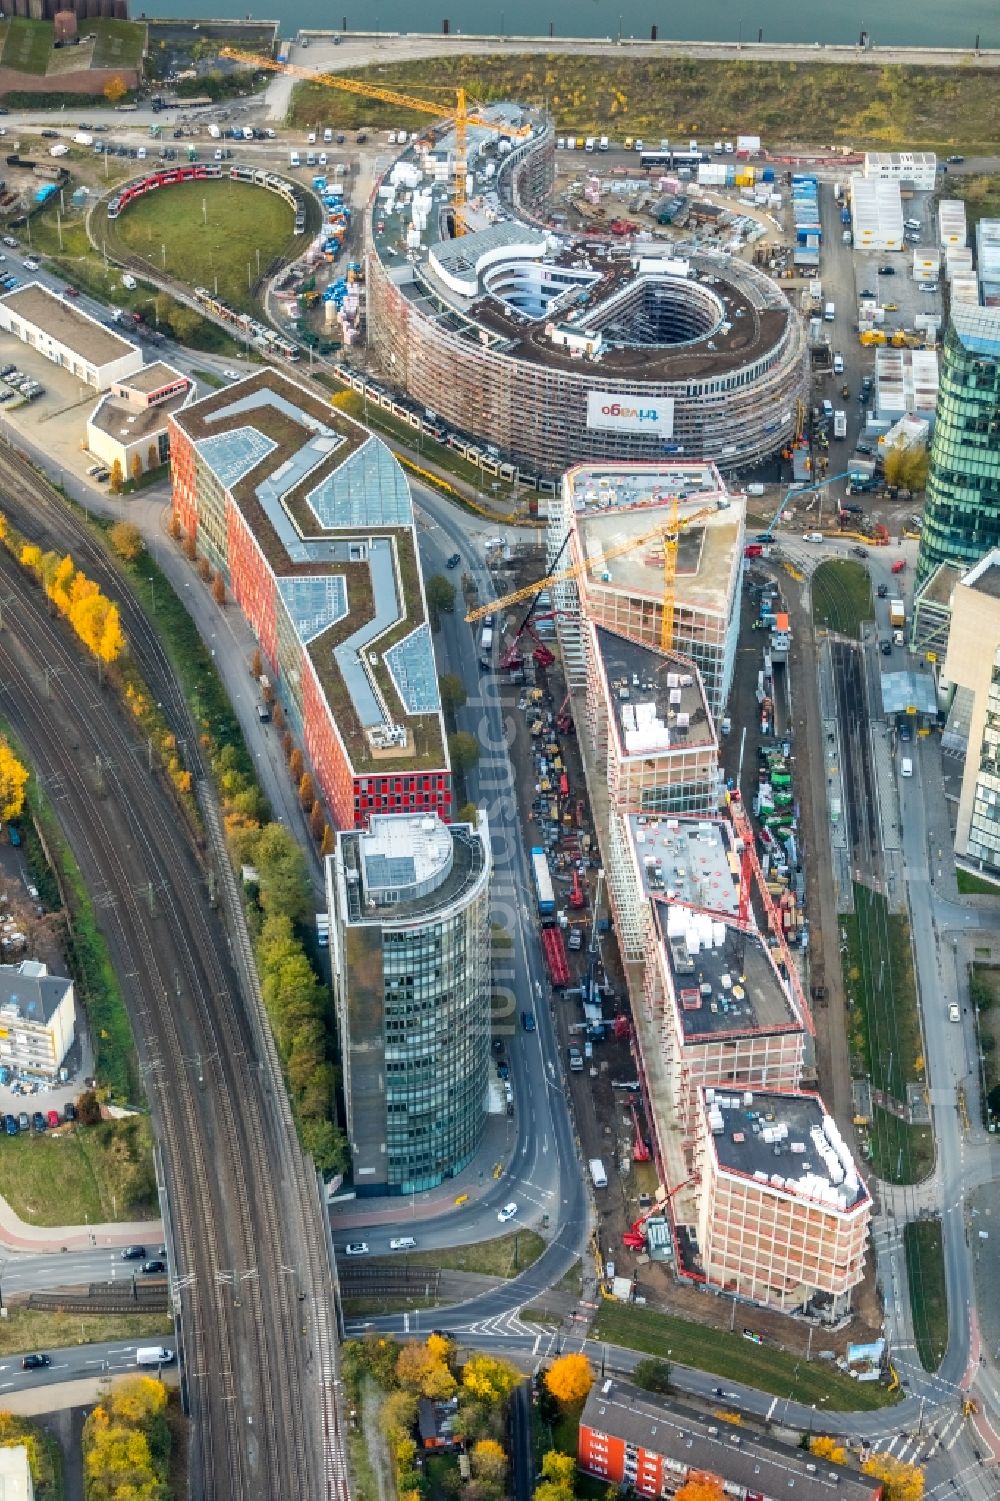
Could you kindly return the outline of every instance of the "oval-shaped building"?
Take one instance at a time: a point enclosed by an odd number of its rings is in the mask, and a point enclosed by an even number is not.
[[[474,435],[523,467],[551,477],[577,462],[648,460],[672,453],[712,457],[724,468],[745,468],[776,452],[796,432],[796,405],[808,392],[808,352],[802,322],[779,287],[761,270],[728,254],[652,239],[632,243],[553,233],[536,218],[551,185],[552,128],[545,119],[516,112],[511,121],[534,132],[525,140],[474,134],[468,184],[472,191],[464,236],[450,239],[448,137],[418,142],[390,168],[373,193],[368,228],[367,279],[369,349],[393,383],[458,431]]]

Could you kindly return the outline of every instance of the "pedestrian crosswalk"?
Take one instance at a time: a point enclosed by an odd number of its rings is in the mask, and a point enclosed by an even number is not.
[[[935,1420],[922,1431],[897,1433],[873,1440],[870,1445],[871,1451],[892,1455],[901,1461],[913,1463],[922,1463],[941,1450],[950,1451],[961,1435],[963,1423],[962,1413],[956,1411]]]

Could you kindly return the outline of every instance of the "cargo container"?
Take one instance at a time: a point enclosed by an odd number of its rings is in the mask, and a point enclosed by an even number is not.
[[[897,598],[890,600],[890,624],[894,630],[902,630],[905,625],[905,606],[903,600]]]
[[[540,846],[531,849],[531,860],[533,877],[539,914],[543,917],[552,917],[555,912],[554,891],[547,859],[544,851]]]

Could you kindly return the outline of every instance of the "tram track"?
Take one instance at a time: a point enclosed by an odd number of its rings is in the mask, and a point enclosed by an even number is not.
[[[127,1000],[165,1166],[174,1232],[174,1288],[193,1426],[191,1494],[198,1497],[319,1496],[346,1493],[333,1400],[332,1285],[319,1197],[298,1146],[270,1035],[247,989],[248,938],[237,923],[231,949],[221,925],[208,911],[206,883],[188,832],[164,783],[144,771],[145,749],[113,694],[102,692],[61,622],[51,616],[43,596],[6,552],[0,558],[6,629],[0,637],[0,704],[50,794],[95,902]],[[131,648],[187,752],[209,828],[209,848],[218,857],[222,834],[185,702],[158,639],[124,581],[84,526],[19,456],[0,449],[0,494],[11,521],[33,541],[69,552],[119,605]],[[228,861],[220,871],[230,899],[237,894]]]

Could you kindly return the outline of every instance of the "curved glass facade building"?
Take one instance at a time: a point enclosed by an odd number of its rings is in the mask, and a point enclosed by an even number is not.
[[[917,571],[919,584],[943,561],[972,566],[1000,543],[1000,309],[956,304],[945,340]]]
[[[485,1119],[491,1044],[489,884],[491,860],[487,820],[481,813],[477,825],[447,825],[436,817],[403,814],[373,816],[368,831],[342,832],[327,867],[332,978],[341,1042],[344,1088],[354,1185],[359,1195],[414,1193],[432,1188],[463,1169],[478,1148]]]

